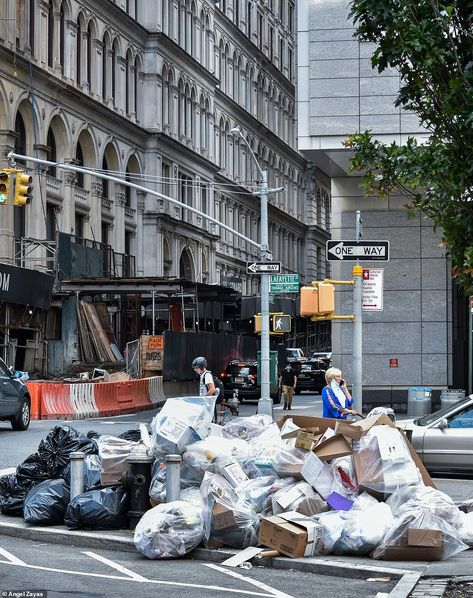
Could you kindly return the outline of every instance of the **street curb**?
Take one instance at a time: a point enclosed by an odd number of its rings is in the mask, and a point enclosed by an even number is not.
[[[422,575],[422,571],[414,571],[392,567],[374,565],[366,565],[356,562],[351,565],[346,561],[338,561],[334,558],[324,557],[315,557],[300,559],[293,559],[283,556],[273,559],[255,559],[256,565],[281,570],[294,570],[309,573],[344,577],[348,579],[365,579],[372,577],[389,576],[393,579],[399,581],[390,593],[385,595],[391,598],[407,598]],[[0,535],[10,536],[34,541],[73,546],[81,548],[100,548],[125,552],[136,552],[131,530],[121,530],[118,535],[112,532],[96,531],[69,530],[53,527],[30,526],[21,521],[15,522],[0,521]],[[197,548],[187,557],[205,561],[219,563],[239,552],[238,550],[228,549],[213,550],[205,548]],[[126,537],[127,532],[130,536]]]

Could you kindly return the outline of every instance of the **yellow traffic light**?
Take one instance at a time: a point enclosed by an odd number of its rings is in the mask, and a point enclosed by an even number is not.
[[[0,206],[8,203],[9,198],[10,178],[10,174],[6,172],[0,172]]]
[[[23,206],[27,204],[31,200],[33,187],[31,185],[32,181],[32,177],[28,175],[23,172],[17,172],[16,176],[14,198],[14,206]]]
[[[334,293],[335,289],[333,284],[326,282],[317,282],[309,287],[302,287],[300,290],[300,316],[321,317],[333,315],[335,307]]]
[[[309,287],[305,286],[300,288],[300,316],[308,316],[310,317],[316,315],[318,312],[318,290],[317,286],[311,286]]]
[[[323,282],[318,284],[318,315],[321,316],[328,315],[333,313],[335,309],[335,303],[334,294],[335,288],[333,284]]]
[[[255,322],[255,333],[261,333],[262,329],[261,319],[261,315],[256,315],[254,316]]]

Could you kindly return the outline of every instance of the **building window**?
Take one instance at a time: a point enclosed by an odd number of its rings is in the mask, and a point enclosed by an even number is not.
[[[81,72],[82,58],[81,54],[82,54],[81,50],[82,40],[82,31],[80,21],[78,21],[77,26],[77,33],[76,56],[76,81],[79,86],[81,83]]]
[[[35,46],[35,0],[30,0],[29,5],[29,44],[32,57],[36,53],[34,52]]]
[[[54,60],[54,8],[52,0],[51,0],[49,4],[48,15],[48,66],[53,68]]]
[[[89,23],[87,30],[87,82],[89,86],[89,91],[91,90],[92,82],[92,31]]]
[[[257,44],[260,50],[262,50],[263,46],[263,15],[262,13],[258,11],[257,32]]]
[[[170,189],[171,170],[171,166],[163,161],[162,166],[162,193],[167,196],[169,197],[171,196]]]
[[[84,233],[85,229],[84,224],[85,220],[84,216],[76,212],[75,215],[75,229],[74,227],[75,234],[75,238],[76,242],[80,242],[84,237]]]
[[[294,6],[290,3],[289,2],[288,9],[288,19],[289,31],[292,36],[294,36]]]
[[[269,31],[269,57],[271,61],[273,61],[274,55],[274,28],[270,26]]]
[[[60,37],[59,44],[60,42],[59,54],[59,58],[62,72],[64,75],[65,55],[65,29],[66,25],[65,20],[64,4],[61,2],[60,13]]]
[[[251,40],[252,26],[252,2],[250,1],[248,2],[247,3],[247,35]]]
[[[102,99],[106,101],[107,79],[107,54],[108,50],[106,41],[105,37],[103,41],[102,56]]]
[[[47,144],[48,148],[47,153],[47,157],[48,161],[55,162],[57,161],[57,155],[56,144],[54,134],[51,128],[49,128],[47,138]],[[57,177],[57,171],[56,166],[49,166],[48,170],[48,174],[53,177]]]
[[[114,107],[116,104],[116,60],[117,56],[116,49],[116,43],[114,42],[112,47],[111,62],[111,76],[112,80],[111,85],[111,96],[113,101]]]
[[[52,203],[47,203],[46,208],[46,239],[49,241],[56,241],[56,208]]]
[[[78,166],[83,166],[84,164],[83,154],[80,142],[78,142],[76,150],[76,156],[75,158],[77,167]],[[84,186],[84,173],[82,172],[77,172],[76,183],[77,187],[83,188]]]
[[[288,50],[288,64],[289,76],[289,80],[292,81],[293,77],[293,50],[294,49],[290,48]]]

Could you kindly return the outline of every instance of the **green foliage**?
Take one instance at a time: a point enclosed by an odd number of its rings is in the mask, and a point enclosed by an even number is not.
[[[444,245],[452,260],[453,274],[468,293],[473,293],[473,0],[453,0],[449,2],[434,0],[352,0],[351,15],[357,28],[357,36],[362,41],[375,43],[377,47],[372,57],[372,65],[380,72],[393,67],[400,73],[400,88],[396,105],[417,116],[421,125],[426,129],[425,141],[420,142],[410,137],[404,145],[393,144],[385,146],[373,138],[369,132],[350,135],[344,144],[355,152],[351,165],[352,171],[363,173],[362,186],[367,194],[376,194],[383,198],[394,192],[401,191],[409,197],[408,208],[413,211],[419,209],[442,229]]]

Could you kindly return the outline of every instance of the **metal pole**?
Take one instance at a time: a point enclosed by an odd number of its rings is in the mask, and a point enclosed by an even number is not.
[[[261,397],[258,403],[258,413],[267,414],[273,417],[273,402],[270,396],[270,344],[269,321],[269,274],[262,274],[260,282],[261,318],[261,349],[260,353],[261,361],[261,378],[260,382],[261,390]],[[267,261],[268,239],[268,194],[267,171],[262,171],[262,178],[260,200],[260,224],[261,262]]]
[[[468,384],[468,394],[473,394],[473,374],[472,370],[473,364],[473,295],[469,297],[469,306],[468,304],[469,316],[468,336],[469,350],[468,354],[469,356]]]
[[[152,334],[154,337],[155,333],[155,292],[153,289],[152,294]]]
[[[362,413],[362,315],[362,277],[363,269],[358,260],[353,268],[354,286],[354,318],[353,341],[353,358],[352,362],[353,376],[353,389],[354,408],[357,412]],[[356,240],[358,241],[361,237],[361,231],[360,227],[361,221],[361,214],[359,210],[356,211]]]
[[[182,459],[180,455],[172,454],[166,456],[166,502],[171,502],[180,499],[180,468]]]
[[[85,453],[80,451],[70,453],[70,502],[77,496],[84,492],[84,465]]]

